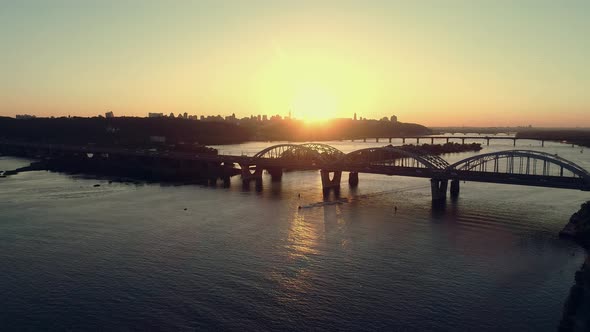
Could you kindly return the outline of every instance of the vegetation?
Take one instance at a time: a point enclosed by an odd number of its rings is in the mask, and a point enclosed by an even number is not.
[[[562,141],[583,146],[590,147],[590,129],[583,130],[585,129],[541,129],[539,130],[530,130],[518,132],[516,135],[517,138],[521,138],[526,139],[526,138],[535,139],[542,139],[550,141]]]
[[[93,118],[47,118],[17,119],[0,117],[0,138],[27,141],[67,144],[94,144],[104,146],[142,146],[153,145],[155,139],[165,139],[165,143],[170,145],[189,144],[213,145],[238,143],[255,140],[279,140],[300,141],[323,140],[429,134],[430,130],[423,126],[415,124],[395,123],[387,121],[363,120],[355,121],[348,119],[333,120],[325,123],[309,124],[297,120],[283,119],[260,121],[248,119],[225,121],[203,121],[164,117],[156,118],[142,118],[128,117],[106,118],[99,117]]]

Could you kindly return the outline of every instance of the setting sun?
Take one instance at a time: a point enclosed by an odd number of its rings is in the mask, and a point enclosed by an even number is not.
[[[324,121],[337,116],[338,112],[338,107],[336,97],[331,93],[325,89],[322,89],[318,87],[312,87],[310,88],[304,89],[294,96],[292,104],[292,115],[296,118],[309,122],[313,122]]]

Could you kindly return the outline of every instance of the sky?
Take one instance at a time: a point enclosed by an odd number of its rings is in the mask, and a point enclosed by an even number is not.
[[[545,126],[590,127],[590,42],[588,38],[590,1],[503,0],[361,1],[247,1],[51,0],[0,0],[0,117],[26,113],[41,116],[95,116],[111,110],[117,115],[145,116],[150,112],[248,116],[252,114],[289,115],[309,121],[334,117],[351,118],[355,112],[359,117],[376,118],[397,115],[399,120],[433,126]]]

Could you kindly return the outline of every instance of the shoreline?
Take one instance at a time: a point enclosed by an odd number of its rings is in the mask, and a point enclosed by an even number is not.
[[[590,326],[590,222],[590,200],[581,205],[580,209],[571,216],[569,222],[559,234],[560,237],[572,239],[586,251],[586,258],[579,270],[575,273],[574,282],[564,304],[562,317],[559,323],[558,329],[560,332],[581,331],[587,331]]]

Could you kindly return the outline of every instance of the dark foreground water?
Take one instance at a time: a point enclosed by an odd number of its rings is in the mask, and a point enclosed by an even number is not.
[[[428,180],[361,174],[359,188],[350,192],[344,175],[341,196],[351,198],[349,203],[297,209],[323,200],[318,172],[286,172],[281,183],[271,183],[265,174],[262,191],[242,187],[239,178],[232,179],[231,188],[118,183],[45,172],[29,172],[0,180],[0,330],[374,330],[441,331],[458,330],[555,331],[574,275],[584,259],[584,252],[571,242],[557,238],[557,233],[589,195],[579,191],[473,183],[461,184],[461,197],[455,204],[449,200],[444,211],[432,210]],[[561,155],[590,168],[590,150],[580,154],[581,148],[552,143],[541,149],[535,141],[519,141],[520,148],[533,148]],[[252,153],[271,143],[254,143],[222,147],[225,153]],[[27,161],[0,156],[0,169],[16,168]],[[346,151],[377,144],[333,142]],[[511,148],[511,142],[499,143],[481,152]],[[472,155],[472,152],[447,157],[453,161]]]

